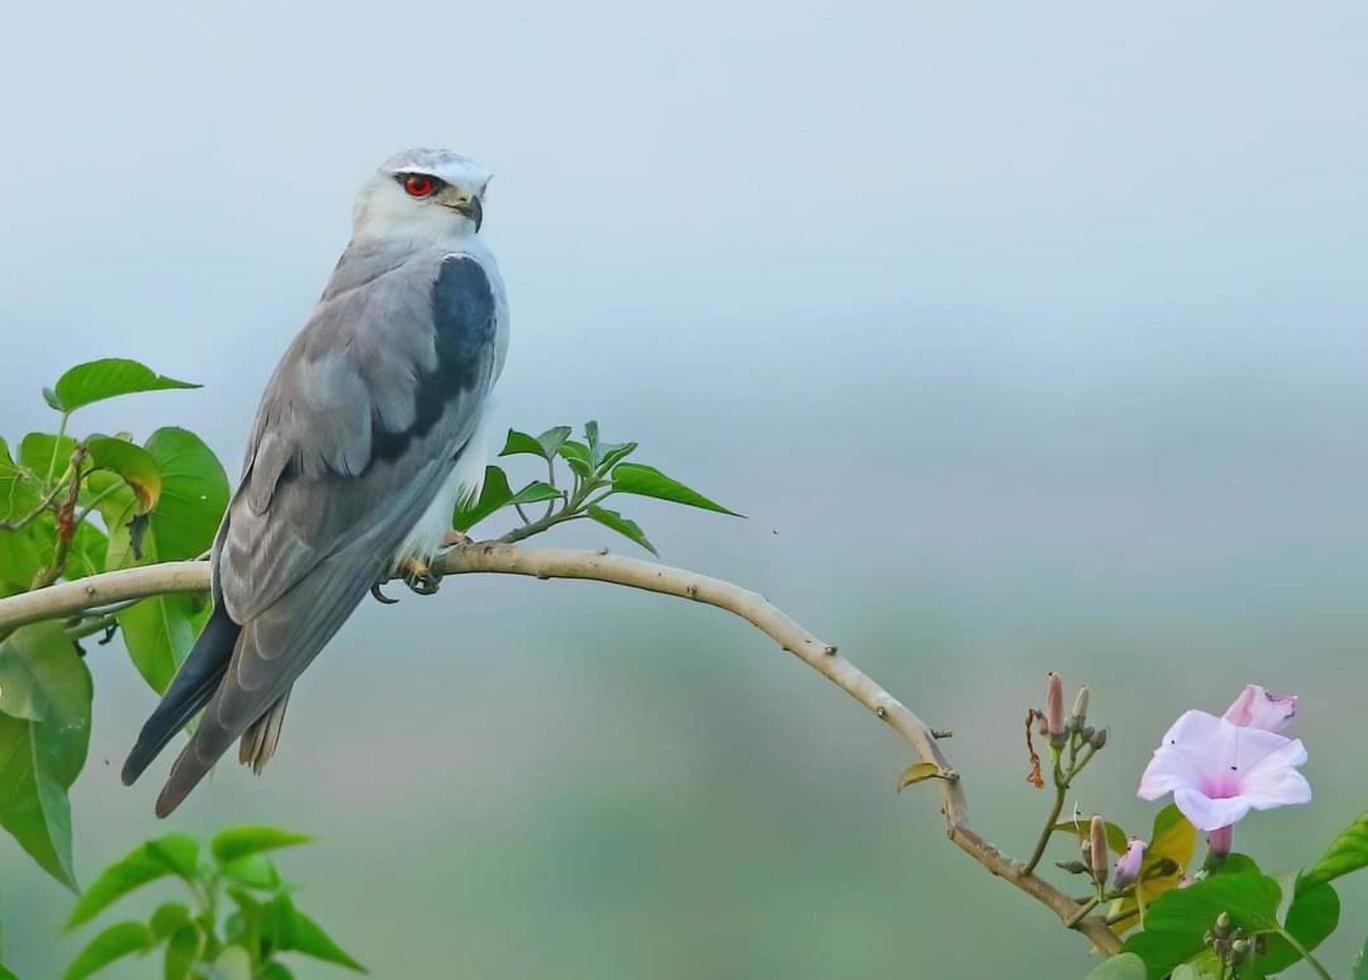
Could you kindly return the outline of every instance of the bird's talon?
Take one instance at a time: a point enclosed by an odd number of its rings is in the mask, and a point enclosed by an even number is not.
[[[383,583],[378,581],[371,586],[370,592],[374,598],[383,604],[397,604],[399,600],[388,596],[384,594],[381,587]]]
[[[440,585],[440,576],[434,573],[431,568],[426,562],[416,558],[408,558],[401,563],[397,570],[405,583],[415,594],[426,596],[436,594]]]
[[[453,529],[446,532],[443,537],[441,544],[442,548],[449,548],[467,545],[471,543],[473,539],[462,532]]]

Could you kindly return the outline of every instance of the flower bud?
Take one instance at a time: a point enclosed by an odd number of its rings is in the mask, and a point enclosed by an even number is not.
[[[1278,695],[1268,692],[1263,686],[1250,684],[1245,688],[1224,714],[1225,719],[1240,727],[1251,727],[1263,729],[1287,736],[1291,733],[1294,723],[1298,699],[1296,695]]]
[[[1228,912],[1222,911],[1218,916],[1214,925],[1214,931],[1217,936],[1223,938],[1229,934],[1231,929],[1232,924]]]
[[[1090,691],[1087,685],[1080,687],[1074,700],[1071,711],[1072,720],[1078,729],[1082,730],[1085,724],[1089,703]]]
[[[1109,728],[1095,730],[1089,739],[1089,741],[1094,751],[1101,750],[1105,745],[1107,741]]]
[[[1100,816],[1094,815],[1091,821],[1090,830],[1090,861],[1094,878],[1100,886],[1104,886],[1108,877],[1108,853],[1105,824]]]
[[[1238,964],[1247,958],[1252,949],[1252,945],[1249,939],[1245,938],[1241,938],[1231,942],[1230,952],[1233,963]]]
[[[1045,714],[1048,731],[1052,745],[1058,747],[1063,744],[1065,737],[1065,723],[1063,711],[1063,701],[1062,680],[1058,674],[1052,672],[1048,675]]]
[[[1138,879],[1143,863],[1143,858],[1147,843],[1135,837],[1129,837],[1126,852],[1116,861],[1114,887],[1119,890],[1128,887]]]

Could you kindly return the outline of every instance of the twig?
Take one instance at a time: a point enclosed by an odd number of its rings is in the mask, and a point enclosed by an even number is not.
[[[713,606],[743,618],[848,694],[908,741],[922,761],[935,765],[944,778],[937,780],[948,838],[981,866],[1047,906],[1063,924],[1084,934],[1102,953],[1114,954],[1122,944],[1099,915],[1087,915],[1085,907],[1007,857],[968,827],[965,797],[959,777],[942,752],[935,733],[909,709],[838,652],[837,648],[820,640],[756,592],[716,578],[647,561],[599,552],[553,548],[515,548],[505,541],[525,536],[544,519],[510,533],[504,540],[453,547],[436,562],[433,570],[443,575],[486,573],[600,581],[687,599]],[[158,564],[105,573],[0,600],[0,631],[43,619],[67,616],[86,608],[163,593],[203,591],[209,588],[210,569],[207,563],[189,561]]]

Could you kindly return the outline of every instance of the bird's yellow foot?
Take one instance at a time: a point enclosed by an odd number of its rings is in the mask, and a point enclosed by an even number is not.
[[[435,594],[438,590],[440,585],[440,577],[425,560],[411,556],[402,560],[396,567],[396,571],[410,589],[417,594],[426,596]]]

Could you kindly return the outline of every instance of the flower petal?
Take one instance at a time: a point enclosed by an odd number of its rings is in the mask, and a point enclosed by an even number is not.
[[[1246,815],[1251,808],[1250,802],[1241,796],[1219,799],[1211,799],[1197,789],[1184,787],[1174,791],[1174,803],[1183,814],[1194,826],[1203,831],[1213,831],[1235,823]]]
[[[1154,799],[1182,787],[1207,788],[1226,771],[1238,754],[1242,731],[1223,719],[1201,711],[1191,710],[1183,714],[1169,729],[1142,776],[1138,794],[1143,799]]]
[[[1311,788],[1303,775],[1294,768],[1304,763],[1308,757],[1301,740],[1294,740],[1264,757],[1243,774],[1241,795],[1255,808],[1262,810],[1288,805],[1304,804],[1312,800]]]

